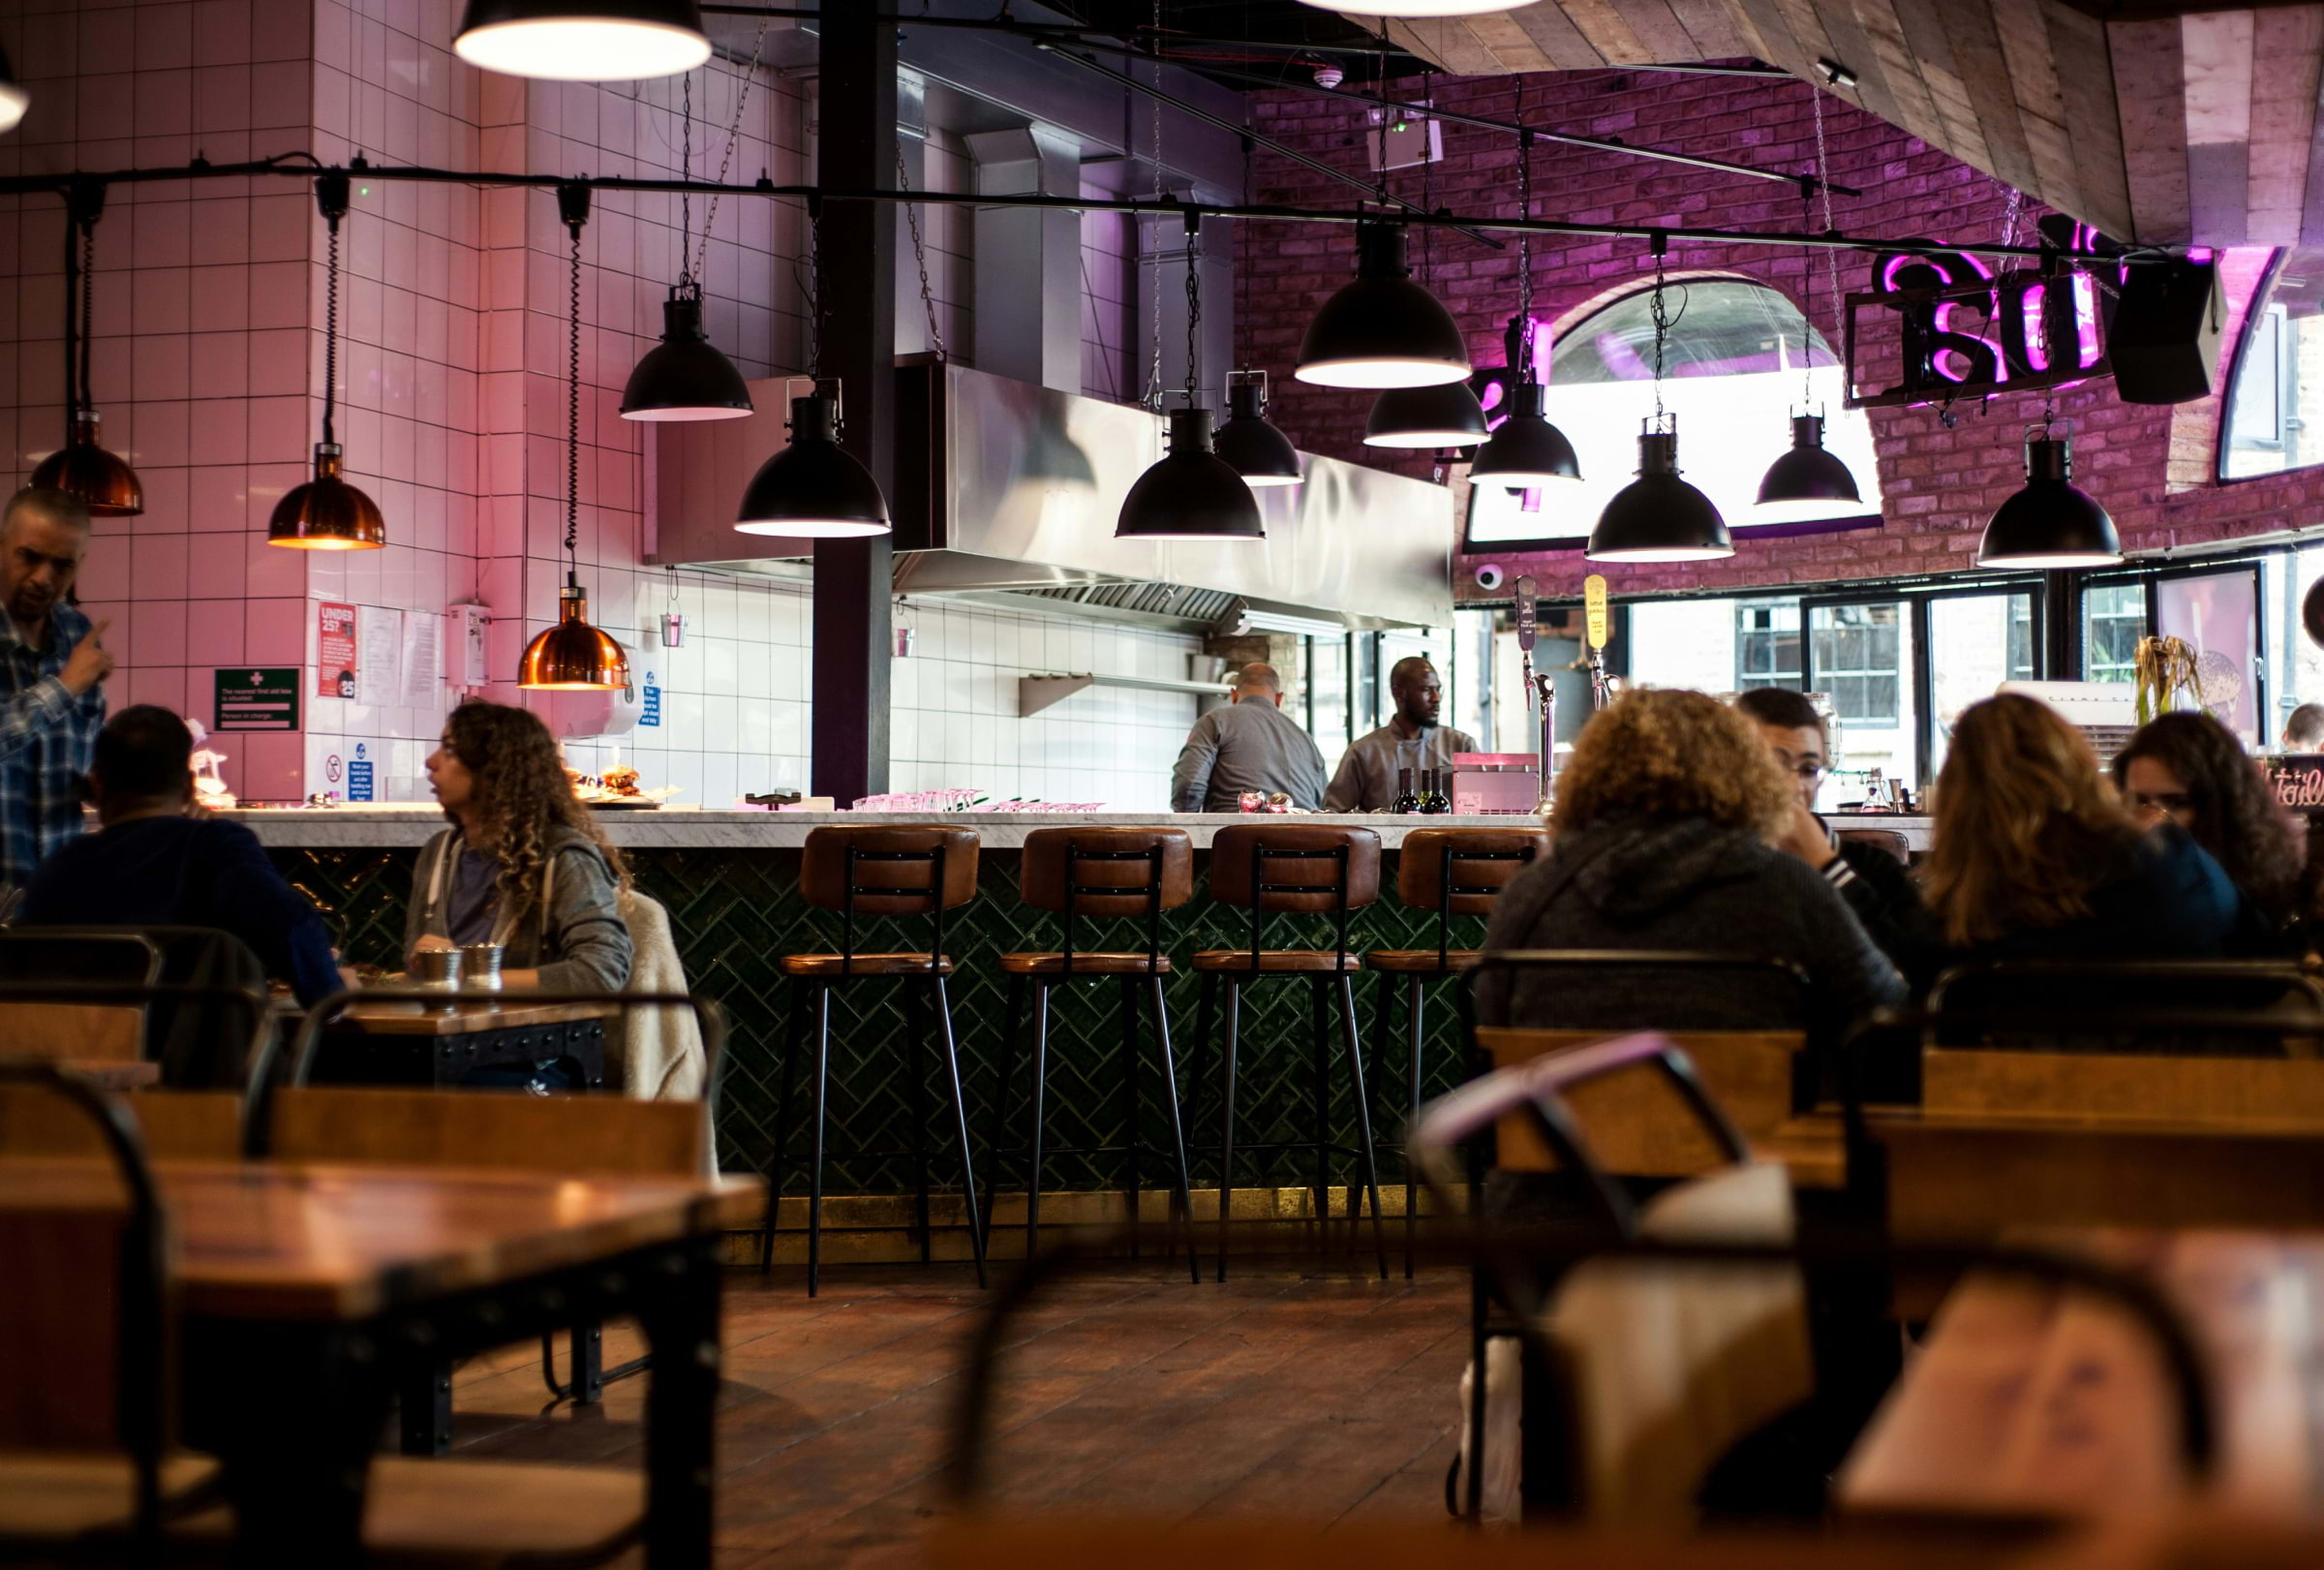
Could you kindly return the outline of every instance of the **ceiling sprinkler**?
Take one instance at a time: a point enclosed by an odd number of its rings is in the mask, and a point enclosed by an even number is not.
[[[1345,72],[1337,66],[1327,64],[1315,67],[1313,73],[1314,81],[1318,87],[1329,90],[1337,88],[1345,79]]]

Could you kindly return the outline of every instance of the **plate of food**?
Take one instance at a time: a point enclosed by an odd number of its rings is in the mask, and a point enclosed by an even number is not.
[[[663,800],[677,793],[678,786],[667,786],[649,791],[642,789],[638,771],[628,766],[617,765],[607,769],[601,776],[587,776],[569,770],[576,798],[593,809],[611,810],[644,810],[657,808]]]

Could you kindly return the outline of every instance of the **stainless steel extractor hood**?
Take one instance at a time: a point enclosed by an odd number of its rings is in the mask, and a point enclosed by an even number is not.
[[[1276,612],[1357,629],[1449,625],[1453,517],[1444,487],[1328,458],[1304,455],[1305,483],[1256,491],[1269,532],[1265,541],[1162,543],[1115,539],[1114,523],[1127,490],[1163,450],[1163,420],[1147,411],[919,358],[899,367],[898,476],[890,499],[897,526],[896,590],[913,595],[984,597],[1108,584],[1159,584],[1191,591],[1189,601],[1224,596]],[[759,462],[783,442],[781,382],[751,384],[759,413],[744,420],[660,425],[650,435],[655,563],[796,575],[810,543],[741,535],[732,530],[733,508]],[[1076,597],[1085,614],[1104,612],[1104,597]]]

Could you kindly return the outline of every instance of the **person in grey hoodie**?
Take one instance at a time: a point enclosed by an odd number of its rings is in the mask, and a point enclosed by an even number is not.
[[[1486,949],[1575,949],[1716,952],[1790,961],[1810,977],[1805,1019],[1798,986],[1773,971],[1670,971],[1610,964],[1582,976],[1568,970],[1489,972],[1479,981],[1480,1023],[1561,1029],[1755,1030],[1806,1028],[1828,1042],[1869,1009],[1905,1000],[1906,983],[1827,879],[1776,846],[1790,816],[1793,792],[1750,721],[1708,695],[1691,691],[1642,689],[1627,693],[1588,722],[1557,782],[1552,852],[1517,874],[1501,895],[1485,935]]]
[[[503,986],[561,991],[621,991],[629,977],[633,947],[618,903],[628,877],[619,854],[573,793],[553,738],[537,717],[521,708],[471,700],[455,708],[426,767],[433,791],[454,825],[433,837],[419,855],[406,925],[406,954],[480,943],[503,945]]]

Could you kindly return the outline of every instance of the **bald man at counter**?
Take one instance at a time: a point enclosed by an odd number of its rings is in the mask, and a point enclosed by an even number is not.
[[[1335,813],[1389,812],[1398,795],[1400,769],[1410,769],[1416,784],[1422,769],[1452,770],[1455,754],[1478,752],[1477,743],[1468,734],[1439,725],[1443,693],[1441,679],[1426,656],[1412,656],[1396,662],[1390,671],[1390,690],[1397,710],[1388,723],[1351,744],[1326,792],[1325,811]]]
[[[1322,755],[1307,732],[1280,710],[1285,692],[1279,674],[1269,664],[1254,662],[1238,670],[1229,705],[1201,716],[1190,732],[1173,772],[1172,808],[1178,813],[1239,811],[1242,791],[1282,792],[1296,808],[1312,811],[1320,806],[1326,783]]]

